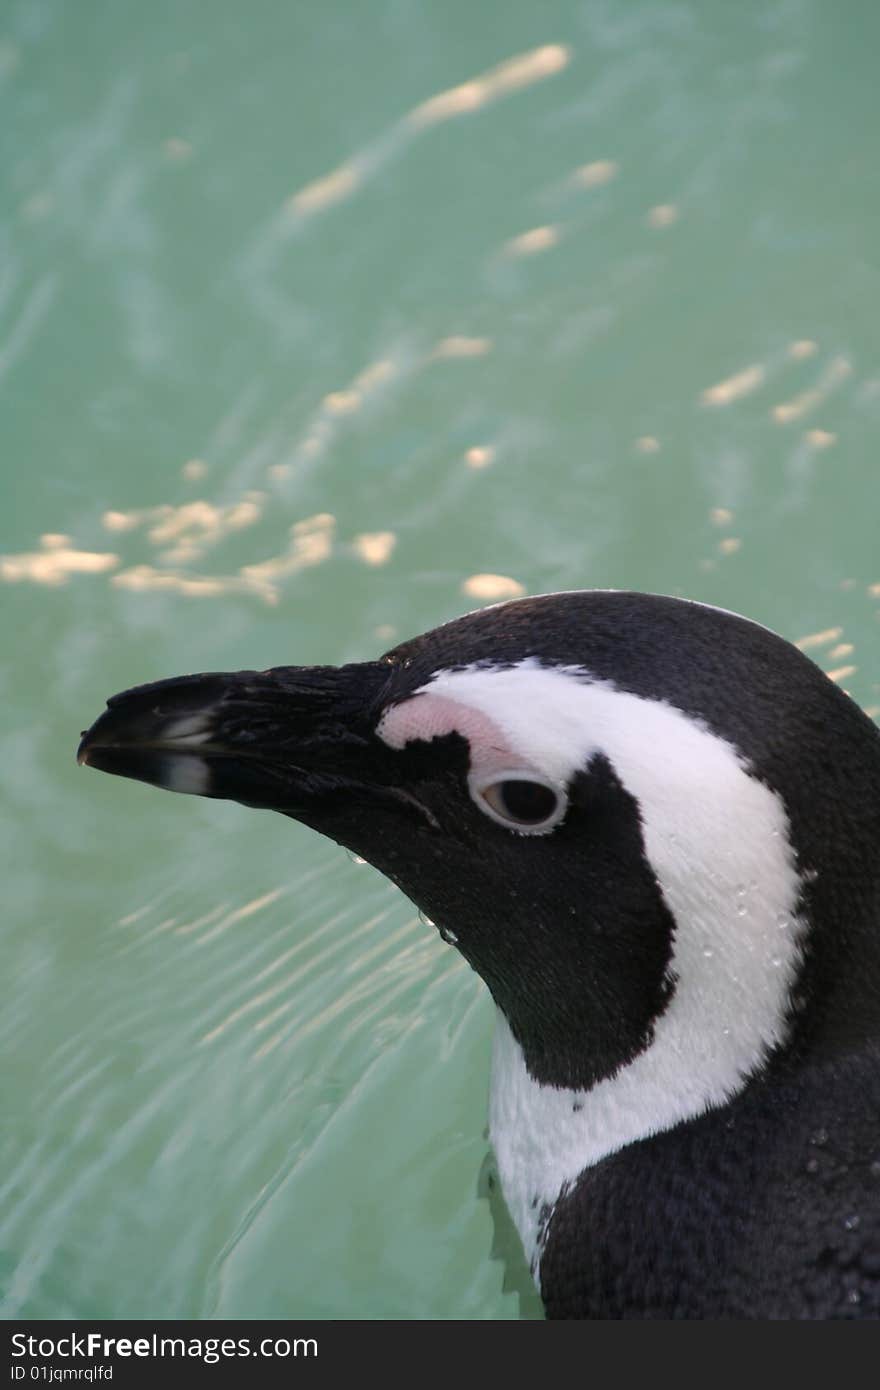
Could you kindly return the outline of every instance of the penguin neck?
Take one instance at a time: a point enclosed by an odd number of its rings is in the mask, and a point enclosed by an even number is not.
[[[792,999],[793,1022],[790,1055],[795,1065],[813,1056],[826,1059],[830,1054],[857,1049],[870,1039],[880,1043],[880,852],[875,865],[862,862],[860,873],[819,873],[806,892],[804,909],[812,927],[805,943],[803,969]]]
[[[666,971],[671,993],[652,1018],[638,1051],[622,1054],[589,1085],[537,1067],[533,1031],[541,1026],[533,1011],[524,1025],[521,1014],[534,1006],[536,983],[530,986],[527,999],[498,1016],[494,1054],[489,1123],[503,1188],[533,1267],[538,1268],[545,1224],[561,1194],[587,1169],[618,1150],[731,1102],[790,1039],[793,996],[803,967],[803,947],[811,925],[801,909],[803,886],[781,799],[757,779],[743,773],[737,777],[737,836],[731,842],[727,823],[714,821],[712,797],[682,813],[676,801],[664,816],[646,792],[641,798],[644,856],[673,922],[671,956]],[[588,1040],[577,1024],[560,1048],[552,1035],[556,1054],[574,1055]],[[619,972],[606,971],[603,978],[612,1005],[623,963]],[[575,988],[581,961],[571,961],[568,989]],[[616,899],[608,908],[619,914],[626,905]],[[705,848],[708,842],[718,847],[714,859]],[[693,833],[694,816],[705,841]],[[544,984],[540,973],[523,977]]]
[[[585,1171],[616,1151],[730,1103],[761,1075],[765,1084],[864,1050],[866,1043],[880,1044],[880,866],[866,868],[863,851],[854,853],[862,872],[849,874],[847,862],[804,874],[797,911],[788,918],[768,904],[765,940],[770,944],[775,926],[789,953],[786,961],[759,955],[756,975],[740,979],[745,992],[728,991],[730,1010],[726,1015],[707,974],[699,982],[680,969],[676,991],[640,1052],[590,1086],[542,1084],[536,1073],[528,1035],[498,1010],[494,1042],[489,1126],[504,1193],[534,1272],[538,1269],[549,1217],[557,1201]],[[789,971],[786,992],[775,997],[776,1023],[771,1013],[749,1012],[765,986],[779,981]],[[562,1047],[566,1056],[576,1050],[582,1035],[572,1034]],[[680,968],[685,933],[676,942]]]
[[[768,785],[782,788],[801,887],[798,911],[808,926],[802,944],[803,962],[791,989],[789,1054],[795,1065],[809,1055],[857,1047],[880,1034],[880,731],[856,704],[826,680],[819,688],[812,721],[788,721],[767,738],[757,762]]]

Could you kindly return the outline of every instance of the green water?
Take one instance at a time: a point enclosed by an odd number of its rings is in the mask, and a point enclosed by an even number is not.
[[[878,506],[880,199],[876,158],[879,9],[869,0],[581,0],[301,0],[297,3],[4,0],[0,7],[0,539],[4,1003],[0,1252],[6,1317],[57,1318],[314,1316],[516,1318],[537,1312],[497,1200],[487,1198],[486,1088],[493,1011],[481,984],[380,876],[282,817],[162,793],[75,768],[76,738],[116,689],[183,671],[356,660],[493,597],[571,587],[634,587],[688,595],[745,612],[794,639],[824,633],[811,652],[868,709],[880,708]]]

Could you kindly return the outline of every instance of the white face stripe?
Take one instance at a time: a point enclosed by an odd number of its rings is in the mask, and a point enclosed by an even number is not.
[[[523,765],[538,768],[551,779],[566,782],[597,753],[605,754],[626,789],[639,802],[645,850],[676,924],[671,967],[677,980],[674,998],[657,1023],[652,1045],[618,1073],[584,1093],[539,1085],[528,1074],[522,1053],[500,1015],[493,1058],[490,1127],[505,1195],[531,1261],[537,1262],[540,1209],[590,1165],[635,1140],[669,1128],[733,1097],[785,1035],[787,1011],[801,956],[802,923],[794,915],[801,888],[782,800],[753,776],[736,748],[673,706],[621,691],[578,668],[545,667],[532,657],[512,668],[473,668],[438,673],[424,690],[486,718]],[[419,700],[409,706],[413,719]]]

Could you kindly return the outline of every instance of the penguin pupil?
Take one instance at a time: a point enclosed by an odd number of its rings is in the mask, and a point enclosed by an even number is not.
[[[540,783],[523,780],[505,780],[500,785],[501,800],[506,813],[513,819],[523,823],[539,823],[547,819],[554,813],[557,803],[556,792]]]

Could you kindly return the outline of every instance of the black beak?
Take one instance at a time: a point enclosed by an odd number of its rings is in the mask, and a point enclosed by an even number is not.
[[[386,663],[365,663],[343,667],[282,667],[262,672],[214,673],[191,675],[134,688],[110,698],[106,710],[82,736],[77,762],[117,775],[132,778],[169,790],[238,801],[248,806],[275,809],[294,816],[307,812],[317,801],[354,784],[382,782],[381,758],[374,729],[391,673]]]

